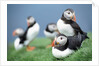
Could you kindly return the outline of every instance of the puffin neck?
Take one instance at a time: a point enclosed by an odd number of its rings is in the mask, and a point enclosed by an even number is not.
[[[20,35],[19,38],[22,39],[23,37],[23,35]]]
[[[70,20],[67,20],[63,15],[61,18],[62,21],[63,19],[64,23],[69,24],[70,24],[74,21]]]
[[[27,27],[29,28],[35,25],[36,23],[36,21],[34,21],[34,23]]]

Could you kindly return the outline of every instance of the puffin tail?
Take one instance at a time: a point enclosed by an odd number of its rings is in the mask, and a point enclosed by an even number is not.
[[[84,34],[78,33],[78,37],[81,42],[82,42],[86,39],[88,38],[88,39],[90,38],[86,35],[88,34],[84,32]]]
[[[86,32],[83,32],[85,39],[89,39],[89,37],[88,37]]]

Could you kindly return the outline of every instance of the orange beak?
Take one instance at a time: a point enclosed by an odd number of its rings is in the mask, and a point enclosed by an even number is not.
[[[74,14],[74,18],[73,21],[76,22],[76,16]]]
[[[14,31],[13,34],[14,37],[16,35],[16,31]]]
[[[54,45],[55,39],[52,43],[52,47],[56,46]]]

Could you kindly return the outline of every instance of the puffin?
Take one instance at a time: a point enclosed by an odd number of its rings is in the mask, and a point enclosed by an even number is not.
[[[52,46],[52,41],[53,43],[54,37],[58,34],[57,25],[54,23],[51,23],[47,24],[47,25],[44,31],[45,36],[51,40],[51,44],[50,44],[47,46],[45,47],[48,48]]]
[[[82,46],[82,41],[85,40],[85,35],[80,34],[80,33],[79,31],[78,35],[74,36],[67,36],[63,34],[60,34],[56,35],[56,36],[53,42],[52,47],[52,55],[57,58],[64,58],[68,56],[77,50]]]
[[[62,16],[57,22],[57,27],[59,32],[67,36],[74,36],[78,34],[78,32],[79,32],[84,35],[87,37],[85,38],[88,38],[87,33],[82,31],[82,30],[79,26],[76,21],[75,13],[73,9],[69,8],[67,9],[63,12]]]
[[[40,28],[39,24],[38,24],[34,18],[35,17],[30,16],[28,17],[27,18],[27,24],[28,26],[23,35],[22,35],[19,43],[22,44],[24,44],[26,46],[26,50],[28,51],[32,51],[36,48],[34,47],[30,47],[29,45],[33,39],[34,40],[36,38],[39,32]]]
[[[27,51],[31,51],[35,49],[35,47],[31,47],[30,48],[29,43],[31,43],[31,41],[35,39],[39,33],[40,29],[40,26],[39,25],[34,18],[35,17],[29,16],[27,18],[27,24],[28,26],[24,34],[23,42],[24,40],[28,40],[24,42],[26,43],[25,44],[27,47]]]
[[[22,28],[17,28],[17,29],[13,31],[13,36],[17,36],[17,37],[14,42],[14,46],[16,50],[19,50],[24,47],[24,43],[20,43],[22,37],[25,32]]]

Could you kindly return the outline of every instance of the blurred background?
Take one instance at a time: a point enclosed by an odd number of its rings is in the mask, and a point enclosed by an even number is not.
[[[27,28],[27,24],[26,19],[28,16],[33,16],[39,24],[40,26],[40,31],[38,37],[45,37],[44,33],[43,32],[46,27],[46,25],[49,23],[53,23],[51,22],[57,23],[58,19],[61,18],[62,14],[64,11],[65,10],[68,8],[72,8],[75,12],[76,18],[77,21],[76,21],[79,25],[83,31],[88,32],[92,32],[92,5],[90,4],[8,4],[7,7],[7,37],[8,43],[11,42],[13,42],[14,41],[16,37],[14,37],[12,36],[12,32],[17,28],[23,28],[25,30]]]

